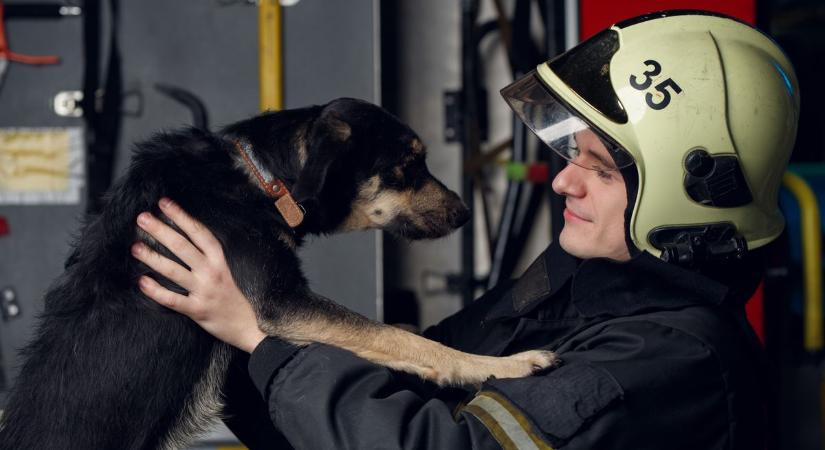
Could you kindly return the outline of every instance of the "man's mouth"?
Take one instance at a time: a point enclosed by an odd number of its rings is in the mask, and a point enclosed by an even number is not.
[[[592,222],[592,220],[583,217],[575,212],[570,208],[566,207],[563,212],[563,217],[564,215],[565,220],[569,221]]]

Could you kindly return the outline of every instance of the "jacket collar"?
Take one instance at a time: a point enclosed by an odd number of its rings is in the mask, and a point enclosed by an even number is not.
[[[578,268],[572,279],[571,295],[572,303],[582,316],[592,317],[605,315],[619,317],[655,310],[672,310],[694,305],[718,305],[724,300],[728,290],[726,286],[694,271],[682,268],[663,261],[646,252],[642,252],[629,261],[623,262],[600,258],[584,261]]]
[[[533,311],[546,300],[554,296],[569,283],[571,304],[582,317],[608,316],[621,317],[648,311],[675,309],[698,304],[721,304],[729,290],[726,286],[696,272],[667,263],[643,251],[625,263],[603,258],[596,258],[582,261],[565,252],[554,242],[535,260],[513,286],[491,309],[485,320],[496,320],[523,316]]]
[[[556,294],[574,274],[579,263],[579,260],[568,254],[555,244],[551,244],[528,268],[524,273],[501,298],[492,306],[484,321],[491,321],[522,316],[529,313],[545,300]]]

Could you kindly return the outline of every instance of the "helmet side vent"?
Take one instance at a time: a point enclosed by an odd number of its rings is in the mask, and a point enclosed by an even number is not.
[[[743,206],[752,202],[753,198],[742,171],[737,157],[730,155],[711,155],[701,148],[689,153],[685,160],[685,167],[686,173],[684,182],[685,190],[692,200],[703,205],[726,208]]]

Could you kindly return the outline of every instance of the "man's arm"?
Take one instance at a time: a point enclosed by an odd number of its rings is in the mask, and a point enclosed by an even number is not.
[[[266,339],[252,354],[249,369],[258,389],[267,401],[272,422],[296,448],[568,448],[572,449],[615,448],[655,449],[668,448],[722,448],[729,438],[727,392],[715,353],[691,335],[657,323],[632,319],[622,322],[598,325],[584,331],[561,355],[564,365],[539,375],[515,379],[492,379],[485,383],[466,404],[460,406],[404,388],[396,373],[336,348],[315,344],[299,350],[275,339]]]
[[[623,417],[622,390],[606,371],[585,361],[577,361],[541,375],[517,379],[491,380],[463,403],[455,403],[405,388],[395,372],[368,362],[338,348],[314,344],[300,350],[278,339],[268,338],[251,355],[249,367],[250,375],[269,406],[269,415],[276,427],[295,448],[486,449],[558,448],[581,436],[591,442],[593,432],[603,438],[616,433],[615,420],[611,419],[599,427],[588,430],[588,425],[601,418],[609,410]]]
[[[250,375],[269,405],[269,413],[273,422],[295,448],[347,448],[418,449],[422,448],[479,449],[499,449],[500,445],[483,424],[473,415],[463,411],[454,416],[455,405],[438,398],[426,397],[413,390],[405,388],[405,376],[359,358],[349,352],[329,346],[314,344],[300,350],[289,344],[274,338],[267,338],[252,352],[249,365]]]

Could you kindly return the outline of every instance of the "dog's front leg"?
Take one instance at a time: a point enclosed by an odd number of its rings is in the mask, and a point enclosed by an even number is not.
[[[298,298],[276,300],[277,317],[261,317],[260,327],[268,334],[282,338],[299,345],[316,342],[334,346],[350,351],[367,360],[398,370],[412,373],[441,385],[479,384],[492,376],[498,378],[522,377],[549,366],[555,362],[554,353],[543,351],[529,351],[506,357],[494,357],[468,354],[394,327],[371,321],[307,290]]]

